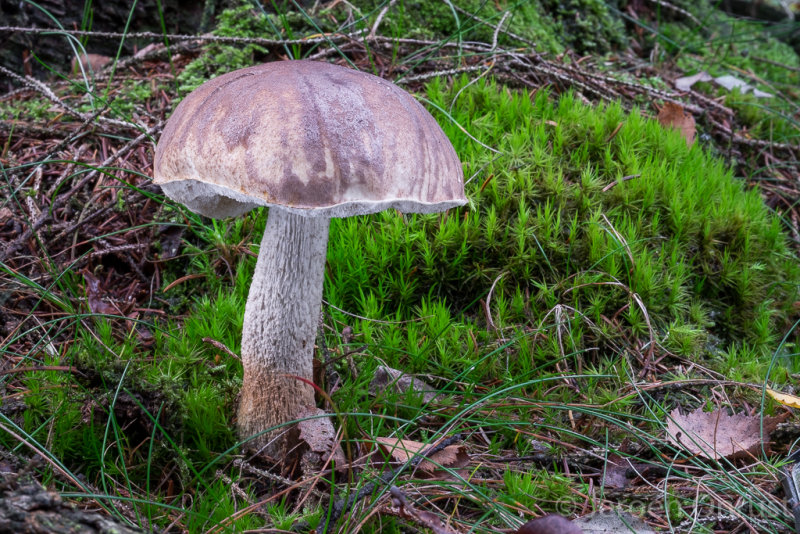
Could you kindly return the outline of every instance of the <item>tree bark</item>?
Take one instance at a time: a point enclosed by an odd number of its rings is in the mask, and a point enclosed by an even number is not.
[[[161,18],[157,0],[138,0],[131,13],[133,3],[128,0],[111,0],[91,3],[90,11],[85,12],[84,7],[87,3],[83,0],[38,0],[36,4],[14,0],[0,0],[0,26],[48,28],[71,30],[88,30],[100,32],[124,32],[127,26],[128,33],[146,31],[162,33]],[[58,72],[69,73],[70,63],[75,56],[72,46],[78,47],[74,40],[58,34],[34,34],[22,32],[0,32],[0,64],[18,73],[42,77],[52,74],[41,62]],[[203,16],[204,3],[185,0],[160,0],[167,33],[196,34]],[[120,45],[120,38],[80,38],[87,52],[115,57]],[[153,41],[126,39],[123,44],[122,55],[131,55],[136,47],[141,48]],[[213,7],[221,9],[227,6],[227,2],[215,2]]]
[[[85,512],[68,503],[64,502],[59,494],[48,491],[35,481],[22,483],[10,477],[0,484],[0,534],[144,534],[144,530],[126,525],[111,517],[97,513]]]

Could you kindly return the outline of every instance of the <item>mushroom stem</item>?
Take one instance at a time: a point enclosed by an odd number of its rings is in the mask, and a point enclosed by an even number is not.
[[[321,306],[329,223],[329,219],[322,217],[303,217],[274,207],[270,210],[245,310],[241,353],[244,373],[238,416],[239,438],[246,439],[273,426],[282,424],[297,418],[303,411],[315,405],[313,388],[296,377],[312,381],[314,344]],[[281,427],[248,442],[247,448],[261,451],[270,456],[280,458],[286,451],[288,427]]]

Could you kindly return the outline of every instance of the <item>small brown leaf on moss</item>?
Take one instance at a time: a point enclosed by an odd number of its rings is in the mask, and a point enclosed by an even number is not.
[[[666,102],[663,107],[659,110],[658,120],[663,127],[678,129],[686,141],[687,146],[692,146],[694,142],[696,133],[695,121],[692,115],[679,104],[672,102]]]

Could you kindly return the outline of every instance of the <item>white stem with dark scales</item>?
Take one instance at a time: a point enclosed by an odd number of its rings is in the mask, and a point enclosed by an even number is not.
[[[241,353],[244,373],[238,416],[239,437],[246,439],[270,427],[291,421],[315,404],[313,388],[296,377],[312,381],[314,346],[321,306],[328,235],[329,219],[298,216],[273,206],[269,214],[245,310]],[[280,456],[291,444],[286,441],[286,426],[248,442],[247,448],[260,450],[273,457]]]

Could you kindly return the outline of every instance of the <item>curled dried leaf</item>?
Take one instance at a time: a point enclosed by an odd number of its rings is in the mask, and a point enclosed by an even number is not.
[[[603,473],[602,486],[608,489],[624,489],[629,485],[630,481],[627,475],[629,467],[629,460],[616,454],[610,454],[608,455]]]
[[[779,403],[783,405],[795,408],[800,408],[800,397],[795,396],[778,392],[771,389],[767,388],[767,394]]]
[[[687,76],[676,79],[674,82],[675,87],[680,91],[686,91],[690,90],[693,85],[697,82],[703,82],[710,81],[714,78],[706,72],[702,71],[691,76]]]
[[[419,510],[409,503],[405,495],[400,489],[395,486],[390,486],[390,493],[392,500],[392,504],[397,510],[398,515],[407,519],[414,520],[426,527],[436,534],[456,534],[444,524],[439,517],[432,513],[423,510]]]
[[[440,466],[455,469],[464,468],[469,462],[469,456],[464,445],[450,445],[428,457],[419,464],[419,469],[428,473],[432,473]],[[431,445],[410,440],[403,440],[395,438],[377,437],[376,441],[385,454],[390,455],[395,461],[402,462],[408,461],[429,448]]]
[[[695,140],[696,132],[695,120],[692,115],[679,104],[672,102],[666,102],[659,112],[658,117],[660,124],[666,128],[673,128],[679,130],[686,141],[687,146],[692,146]]]
[[[83,274],[86,284],[85,288],[90,311],[92,313],[98,314],[117,315],[122,314],[116,307],[102,300],[104,293],[101,287],[100,279],[87,270],[83,270]]]

